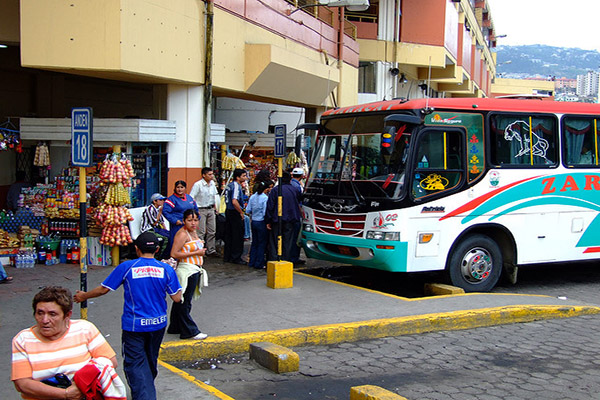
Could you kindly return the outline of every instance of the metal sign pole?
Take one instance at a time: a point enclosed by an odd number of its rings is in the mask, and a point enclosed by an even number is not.
[[[86,218],[87,208],[86,167],[93,165],[93,112],[91,108],[87,107],[81,107],[79,108],[73,108],[71,112],[71,148],[72,164],[79,167],[79,186],[80,236],[80,251],[79,255],[80,267],[80,291],[87,291],[87,226]],[[87,319],[87,301],[80,302],[80,313],[83,320]]]
[[[86,172],[85,167],[79,167],[79,195],[80,225],[80,290],[86,292],[87,290],[87,272],[88,268],[87,263],[87,224],[86,220],[87,204]],[[87,299],[80,304],[81,309],[80,311],[82,319],[87,320]]]
[[[285,151],[286,125],[276,125],[274,130],[275,134],[274,155],[278,160],[278,175],[277,204],[278,225],[277,230],[277,261],[268,261],[267,266],[267,286],[276,289],[289,288],[293,287],[293,264],[288,261],[282,261],[283,251],[282,253],[283,241],[282,229],[283,199],[282,181],[283,167],[283,159]]]

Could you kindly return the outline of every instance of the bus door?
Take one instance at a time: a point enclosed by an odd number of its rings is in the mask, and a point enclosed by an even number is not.
[[[466,181],[466,132],[460,128],[454,128],[446,129],[434,127],[429,127],[422,130],[418,135],[412,160],[412,169],[411,198],[417,202],[429,201],[459,191],[464,185]]]

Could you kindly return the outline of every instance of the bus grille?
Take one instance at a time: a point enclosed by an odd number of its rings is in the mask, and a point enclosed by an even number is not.
[[[315,211],[314,216],[316,228],[316,232],[345,236],[361,237],[363,236],[366,217],[366,214],[338,214]]]

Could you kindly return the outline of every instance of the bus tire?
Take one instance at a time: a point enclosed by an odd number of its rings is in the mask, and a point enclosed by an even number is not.
[[[450,280],[452,284],[465,290],[465,292],[488,292],[496,285],[500,277],[503,263],[502,254],[499,247],[495,241],[484,235],[472,235],[459,242],[452,252],[447,270]]]

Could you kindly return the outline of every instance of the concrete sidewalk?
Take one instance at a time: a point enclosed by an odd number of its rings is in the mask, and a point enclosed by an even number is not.
[[[451,329],[461,329],[540,319],[565,317],[600,312],[600,308],[571,300],[561,300],[553,297],[500,294],[471,294],[412,299],[383,294],[298,273],[294,273],[294,287],[289,289],[271,289],[266,287],[266,272],[225,263],[210,257],[204,265],[209,274],[209,286],[205,288],[201,299],[193,304],[193,317],[203,332],[210,336],[204,341],[179,340],[175,335],[165,335],[161,357],[162,362],[156,384],[160,399],[172,399],[192,396],[198,399],[228,399],[228,396],[167,364],[172,361],[191,360],[247,351],[249,342],[269,341],[286,346],[323,344]],[[0,389],[6,399],[19,398],[10,380],[10,339],[21,329],[34,324],[31,306],[33,295],[44,285],[63,285],[74,291],[79,287],[79,266],[67,265],[56,265],[20,270],[8,267],[7,272],[15,277],[14,283],[0,286],[0,334],[4,338],[0,346],[5,361],[0,368]],[[123,301],[121,288],[117,293],[111,293],[89,301],[88,319],[96,324],[120,357],[120,319]],[[90,267],[88,274],[88,290],[96,286],[112,271],[111,267]],[[74,319],[79,317],[78,305],[74,312]]]

